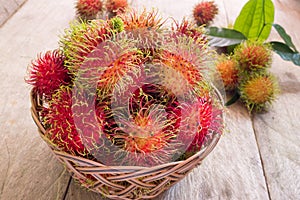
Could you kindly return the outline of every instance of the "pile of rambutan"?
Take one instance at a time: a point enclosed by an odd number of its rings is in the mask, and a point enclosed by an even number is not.
[[[272,53],[271,46],[258,41],[247,40],[243,42],[235,48],[233,54],[229,55],[220,55],[216,65],[216,67],[219,72],[227,91],[233,91],[235,94],[233,99],[237,100],[240,98],[250,112],[260,112],[266,110],[272,103],[279,91],[277,80],[273,74],[268,70],[271,66],[272,62]]]
[[[203,29],[187,20],[174,24],[172,28],[167,27],[155,11],[150,12],[144,11],[140,13],[134,11],[106,20],[95,20],[72,23],[61,38],[58,49],[40,55],[29,65],[29,74],[26,81],[33,86],[33,93],[39,96],[43,102],[40,120],[46,130],[45,137],[48,143],[54,148],[67,153],[97,161],[106,165],[154,166],[180,160],[186,159],[205,148],[215,136],[222,134],[223,128],[223,109],[222,98],[214,84],[212,57],[216,54],[208,49],[208,45]],[[247,82],[240,86],[246,88],[240,91],[248,91]],[[254,82],[259,85],[259,80]]]
[[[128,7],[129,6],[127,0],[77,0],[75,8],[76,8],[76,12],[78,17],[83,20],[90,20],[100,18],[102,17],[104,13],[107,13],[107,18],[111,18],[115,16],[124,12]]]

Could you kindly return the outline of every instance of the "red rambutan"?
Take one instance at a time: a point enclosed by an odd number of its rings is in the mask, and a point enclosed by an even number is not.
[[[72,153],[74,155],[86,155],[87,151],[84,146],[82,142],[80,134],[77,131],[74,122],[74,117],[72,111],[72,92],[70,88],[63,85],[52,97],[51,101],[49,101],[49,107],[44,109],[44,118],[43,120],[47,128],[45,135],[45,137],[49,139],[49,141],[60,149],[66,152]]]
[[[204,25],[208,25],[212,22],[214,18],[218,13],[218,8],[216,4],[212,1],[204,1],[196,5],[193,11],[193,15],[195,20],[199,26]]]
[[[192,23],[194,22],[189,21],[184,18],[181,23],[179,23],[175,22],[175,27],[172,27],[172,30],[175,31],[175,34],[180,33],[178,34],[189,36],[187,37],[191,37],[195,39],[195,41],[203,42],[207,42],[207,40],[205,36],[203,27],[196,27],[196,24]]]
[[[77,15],[83,19],[87,20],[96,19],[98,13],[101,12],[103,5],[102,1],[100,0],[78,0],[76,4]]]
[[[117,158],[116,162],[121,162],[121,164],[126,165],[153,166],[171,161],[177,150],[176,136],[180,118],[180,108],[175,96],[171,94],[161,86],[153,84],[146,84],[129,93],[128,105],[118,106],[116,108],[108,106],[103,107],[103,112],[102,116],[106,116],[103,122],[103,132],[111,137],[112,141],[123,151],[117,151],[113,158]]]
[[[50,99],[52,95],[61,85],[65,85],[70,83],[70,77],[67,69],[64,65],[64,57],[60,51],[55,50],[53,51],[47,51],[44,55],[40,54],[37,60],[32,61],[31,65],[29,67],[29,76],[26,80],[27,83],[32,85],[39,95],[44,95],[48,99]]]
[[[186,157],[190,156],[199,151],[200,151],[207,139],[213,137],[214,134],[222,134],[223,126],[222,111],[219,105],[215,104],[212,99],[212,98],[208,96],[207,97],[199,97],[193,102],[184,104],[182,110],[181,126],[180,132],[178,136],[178,140],[187,145],[185,151]]]
[[[97,20],[72,24],[61,41],[61,47],[64,57],[60,64],[67,67],[66,72],[72,75],[72,84],[66,85],[58,85],[46,104],[41,117],[46,128],[45,138],[59,149],[74,155],[86,156],[107,165],[121,165],[153,166],[172,162],[188,156],[201,150],[206,142],[222,131],[222,117],[221,103],[215,94],[212,82],[210,65],[212,55],[202,29],[185,20],[170,31],[166,31],[160,27],[164,24],[155,11],[138,13],[133,11],[107,21]]]
[[[123,13],[128,6],[128,4],[127,0],[107,0],[106,5],[107,10],[110,14],[112,16],[110,17],[115,16],[119,13]]]

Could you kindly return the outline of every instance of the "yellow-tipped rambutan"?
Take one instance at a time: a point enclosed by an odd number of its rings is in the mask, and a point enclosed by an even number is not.
[[[76,74],[78,70],[83,63],[87,56],[99,45],[104,41],[112,36],[114,32],[112,28],[112,24],[107,21],[98,20],[94,20],[88,23],[84,22],[75,22],[71,23],[70,28],[65,31],[65,35],[61,38],[60,45],[62,50],[65,56],[65,67],[66,65],[71,73]]]
[[[72,153],[74,155],[86,155],[88,152],[84,145],[82,141],[81,135],[78,133],[74,123],[74,117],[72,111],[72,90],[67,86],[63,86],[54,94],[53,94],[52,98],[49,102],[49,108],[44,108],[43,113],[44,117],[43,120],[47,129],[45,136],[56,148],[61,149],[66,152]]]
[[[219,72],[223,82],[225,89],[229,91],[234,89],[237,87],[238,81],[238,73],[239,75],[238,65],[237,61],[229,57],[223,55],[219,57],[219,59],[216,64],[216,70]]]
[[[212,22],[214,18],[218,13],[218,8],[216,4],[212,1],[204,1],[196,5],[193,11],[193,15],[195,20],[199,26],[204,25],[208,25]]]
[[[251,75],[240,83],[239,90],[241,95],[241,99],[245,104],[249,111],[250,112],[255,111],[259,112],[266,108],[272,103],[279,91],[278,85],[276,80],[274,76],[268,73],[263,72],[265,73],[255,73]]]
[[[243,42],[239,47],[235,48],[234,56],[235,58],[239,63],[240,68],[244,71],[249,72],[260,70],[263,70],[269,67],[270,67],[272,60],[272,55],[271,46],[267,44],[263,44],[262,42],[258,41],[248,41],[250,40]]]
[[[82,19],[84,20],[88,20],[95,19],[97,18],[97,14],[102,11],[103,5],[102,1],[100,0],[78,0],[76,4],[77,15]]]

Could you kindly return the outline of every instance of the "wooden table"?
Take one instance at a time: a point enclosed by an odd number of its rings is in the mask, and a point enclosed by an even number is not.
[[[27,66],[37,53],[57,47],[58,35],[62,34],[64,29],[74,17],[74,0],[27,0],[23,6],[0,27],[0,80],[1,84],[0,103],[0,200],[30,200],[59,199],[78,200],[85,199],[90,200],[103,199],[99,195],[86,191],[73,181],[63,167],[54,157],[47,146],[39,136],[30,115],[29,86],[24,83]],[[158,200],[223,199],[267,199],[282,200],[289,199],[293,200],[300,199],[300,68],[288,62],[283,61],[275,54],[272,69],[278,78],[281,89],[281,94],[269,112],[250,116],[242,105],[236,104],[229,108],[226,121],[227,125],[227,130],[215,149],[208,157],[203,164],[195,169],[182,181],[160,196]],[[287,31],[292,37],[296,45],[300,50],[300,0],[274,0],[276,11],[275,22],[284,26]],[[179,20],[184,16],[191,16],[191,12],[197,0],[176,1],[172,0],[135,0],[131,3],[137,7],[158,7],[163,16],[171,16]],[[215,21],[215,25],[224,26],[232,24],[246,0],[215,0],[221,10]],[[26,0],[5,0],[6,9],[17,2],[19,6]],[[270,38],[279,40],[279,36],[273,31]],[[3,8],[4,4],[0,4],[0,13]]]

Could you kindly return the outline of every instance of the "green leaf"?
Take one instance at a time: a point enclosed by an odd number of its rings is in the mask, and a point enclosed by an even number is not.
[[[222,47],[229,46],[241,43],[242,41],[247,39],[243,34],[238,31],[232,29],[213,27],[209,27],[207,30],[207,35],[211,36],[210,37],[210,41],[209,42],[210,46],[218,47]]]
[[[265,40],[269,37],[274,19],[274,5],[272,1],[270,0],[249,0],[242,9],[234,24],[234,29],[244,34],[247,38],[252,39],[259,39],[264,41]]]
[[[300,54],[298,52],[294,52],[288,45],[280,42],[270,42],[270,45],[271,43],[273,49],[282,59],[287,61],[291,61],[296,65],[300,66]]]
[[[294,53],[292,58],[292,62],[296,65],[300,66],[300,55],[297,51],[297,53]]]
[[[293,43],[291,38],[290,35],[288,35],[283,27],[278,24],[273,24],[273,26],[277,31],[286,44],[287,45],[295,51],[297,52],[297,50],[294,44]]]
[[[229,106],[233,104],[239,100],[241,95],[240,96],[240,92],[237,90],[236,90],[232,97],[225,105],[225,106]]]

